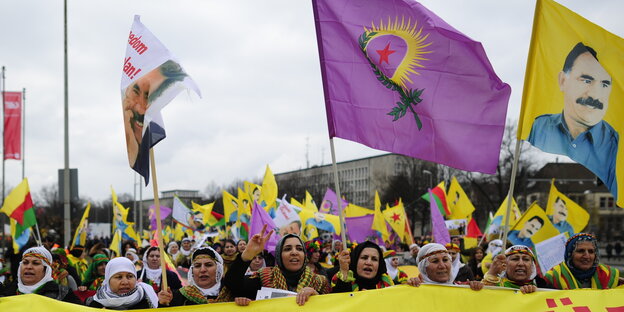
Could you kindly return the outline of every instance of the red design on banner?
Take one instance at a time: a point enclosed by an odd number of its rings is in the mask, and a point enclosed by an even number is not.
[[[5,92],[4,97],[4,159],[10,159],[21,160],[21,134],[22,120],[21,122],[22,114],[22,92]]]

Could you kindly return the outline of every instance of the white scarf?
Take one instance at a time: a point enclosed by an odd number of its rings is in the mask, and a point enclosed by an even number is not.
[[[129,253],[132,256],[132,260],[131,260],[135,265],[139,258],[137,254],[136,249],[132,248],[129,248],[126,252],[126,257],[127,257]]]
[[[24,253],[25,256],[29,253],[34,253],[42,255],[48,260],[48,262],[42,261],[44,267],[45,273],[43,278],[39,281],[33,285],[28,286],[23,284],[21,277],[22,263],[20,262],[18,269],[18,289],[20,293],[25,294],[30,294],[34,293],[37,289],[49,281],[53,281],[52,274],[52,269],[50,265],[52,262],[52,256],[46,248],[42,247],[34,247],[27,249]]]
[[[167,252],[171,257],[172,261],[174,261],[175,262],[177,258],[180,253],[180,248],[178,248],[178,252],[174,253],[176,254],[171,253],[171,248],[174,243],[177,247],[177,242],[173,241],[168,244]]]
[[[394,257],[390,257],[383,260],[385,260],[387,272],[386,272],[390,277],[390,278],[394,280],[396,277],[398,273],[398,268],[394,268],[392,265],[392,260],[397,257],[395,255]]]
[[[418,268],[423,277],[425,284],[452,284],[456,277],[457,273],[452,267],[449,278],[446,282],[437,282],[430,279],[427,274],[426,268],[430,265],[429,258],[434,252],[445,252],[450,259],[451,257],[447,250],[443,245],[435,243],[431,243],[423,246],[420,250],[417,258],[418,264]]]
[[[212,296],[218,296],[221,286],[221,281],[223,274],[224,267],[223,264],[223,260],[221,256],[215,251],[210,247],[203,247],[196,250],[193,254],[192,258],[195,259],[195,253],[201,250],[205,250],[206,249],[210,250],[213,254],[216,261],[217,267],[215,279],[216,279],[216,283],[212,287],[207,289],[199,287],[196,283],[193,276],[193,267],[192,263],[188,272],[187,279],[189,284],[198,288],[202,293],[205,297]]]
[[[489,242],[488,247],[486,251],[486,254],[491,254],[493,258],[500,253],[503,249],[503,244],[502,240],[498,239],[496,239]]]
[[[191,249],[187,251],[182,248],[180,248],[179,251],[183,256],[187,257],[192,254],[192,249]]]
[[[151,251],[157,250],[158,252],[158,247],[151,247],[144,253],[143,258],[143,263],[144,265],[142,273],[140,277],[140,281],[144,281],[144,277],[147,277],[147,279],[160,286],[162,274],[162,271],[160,267],[160,262],[157,269],[153,269],[149,268],[148,260],[148,256]]]
[[[158,308],[158,298],[154,290],[150,285],[140,282],[138,282],[133,290],[123,295],[119,295],[111,291],[109,283],[112,276],[120,272],[127,272],[132,273],[136,278],[136,270],[133,263],[128,258],[122,257],[112,259],[106,266],[105,273],[105,279],[102,285],[92,299],[107,308],[126,309],[135,305],[146,297],[151,308]]]

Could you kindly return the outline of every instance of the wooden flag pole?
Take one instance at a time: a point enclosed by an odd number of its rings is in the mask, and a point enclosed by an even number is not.
[[[513,202],[514,187],[515,183],[520,153],[520,148],[521,140],[517,139],[515,147],[514,155],[514,159],[512,168],[510,184],[509,191],[507,198],[507,207],[505,216],[505,220],[502,233],[503,249],[504,250],[506,249],[507,239],[509,228],[508,230],[509,225],[511,210]]]
[[[336,161],[334,143],[333,138],[330,138],[331,155],[332,159],[332,164],[334,175],[334,181],[337,197],[338,208],[340,212],[340,217],[341,237],[343,244],[344,248],[346,249],[347,240],[346,239],[345,215],[345,213],[342,204],[341,194],[340,190],[338,173]]]
[[[159,248],[160,254],[161,270],[162,274],[161,281],[161,285],[160,289],[166,291],[168,288],[166,270],[165,253],[162,236],[161,214],[158,194],[158,190],[156,170],[153,148],[150,148],[150,161],[152,177],[152,181],[154,197],[154,203],[156,215],[157,231],[157,240]]]

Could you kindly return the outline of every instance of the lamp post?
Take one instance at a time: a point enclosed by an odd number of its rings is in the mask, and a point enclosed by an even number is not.
[[[422,213],[422,219],[421,236],[424,236],[425,234],[425,224],[427,224],[427,213],[428,209],[424,209]],[[429,175],[429,191],[433,186],[433,181],[432,179],[433,175],[431,171],[425,169],[421,171],[424,174]],[[430,198],[430,200],[433,200],[433,198]]]

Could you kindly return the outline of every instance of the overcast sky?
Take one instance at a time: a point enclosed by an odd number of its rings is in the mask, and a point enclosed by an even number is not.
[[[135,175],[127,163],[119,86],[126,42],[134,14],[139,14],[143,23],[172,51],[199,86],[204,96],[201,100],[194,94],[184,92],[162,111],[168,137],[155,148],[159,190],[194,189],[202,191],[212,182],[222,185],[239,178],[260,177],[268,163],[275,173],[306,167],[306,150],[311,164],[328,164],[331,160],[312,8],[310,0],[254,1],[215,0],[177,1],[151,0],[70,1],[68,5],[69,19],[69,91],[70,167],[79,169],[79,189],[81,197],[102,200],[110,196],[109,185],[119,193],[132,193]],[[6,66],[7,91],[26,89],[26,173],[33,193],[56,183],[58,169],[63,167],[63,6],[61,0],[1,0],[0,5],[0,27],[2,38],[0,65]],[[451,1],[429,0],[422,3],[450,24],[473,39],[482,42],[488,56],[500,78],[513,87],[507,117],[517,120],[533,17],[535,0],[490,1]],[[573,1],[559,2],[619,36],[624,36],[624,1]],[[355,143],[336,139],[337,161],[385,153]],[[8,189],[20,182],[21,162],[6,161],[6,184]],[[143,191],[144,198],[152,197],[151,185]]]

